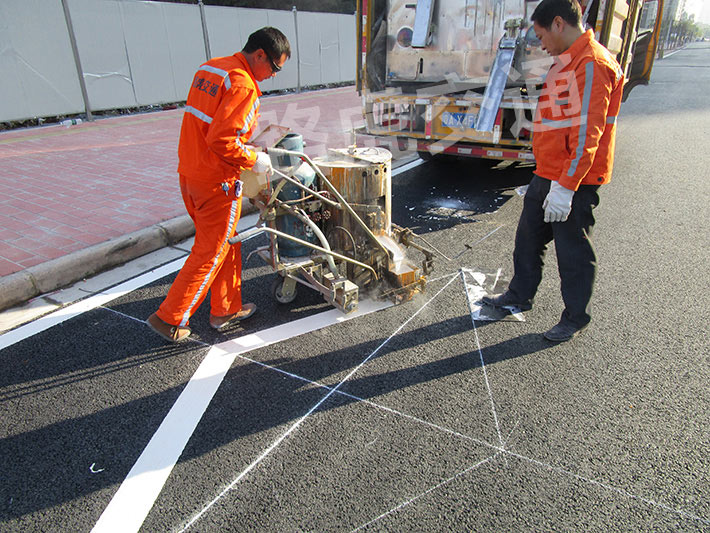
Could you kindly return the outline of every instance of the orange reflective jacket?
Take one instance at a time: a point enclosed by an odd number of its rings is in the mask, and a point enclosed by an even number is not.
[[[603,184],[609,182],[612,174],[617,116],[620,108],[624,79],[620,66],[607,49],[597,42],[592,31],[588,30],[574,42],[570,48],[558,57],[548,73],[539,99],[534,122],[533,151],[537,165],[535,173],[540,176],[558,182],[566,188],[576,191],[580,184]]]
[[[240,52],[231,56],[215,58],[201,65],[195,75],[188,96],[183,118],[178,151],[179,161],[178,172],[190,179],[209,182],[235,181],[243,168],[252,168],[256,160],[256,153],[245,146],[256,127],[261,93],[245,58]]]

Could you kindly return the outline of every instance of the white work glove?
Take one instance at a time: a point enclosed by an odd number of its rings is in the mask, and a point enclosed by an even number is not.
[[[273,169],[270,157],[267,153],[263,152],[257,152],[257,158],[255,163],[251,170],[256,173],[261,174],[265,174],[269,175],[273,173]]]
[[[544,222],[562,222],[566,221],[571,210],[572,202],[574,191],[568,189],[561,185],[556,181],[551,181],[550,186],[550,190],[543,203],[544,215]]]

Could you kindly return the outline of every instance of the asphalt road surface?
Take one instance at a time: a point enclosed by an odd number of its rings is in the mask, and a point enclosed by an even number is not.
[[[278,305],[270,295],[273,272],[255,257],[244,268],[244,298],[259,303],[258,315],[221,335],[209,330],[206,304],[194,315],[191,341],[167,346],[142,323],[160,304],[174,276],[175,265],[168,265],[122,291],[53,326],[0,350],[0,530],[5,531],[606,531],[710,531],[710,363],[708,339],[709,184],[708,179],[710,46],[699,44],[656,63],[651,85],[635,89],[621,111],[614,178],[602,191],[595,236],[599,270],[592,325],[572,342],[556,345],[539,335],[557,322],[562,309],[554,254],[551,249],[535,308],[521,320],[489,321],[472,320],[476,290],[500,291],[511,274],[513,239],[522,203],[519,190],[530,178],[529,166],[478,171],[468,162],[428,162],[394,177],[394,222],[413,229],[443,253],[424,293],[397,307],[361,301],[361,313],[345,321],[314,292],[304,288],[292,304]],[[245,255],[261,242],[258,237],[244,244]]]

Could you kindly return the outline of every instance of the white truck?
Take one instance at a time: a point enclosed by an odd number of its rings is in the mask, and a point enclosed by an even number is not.
[[[529,18],[539,1],[513,0],[358,0],[358,53],[357,86],[362,98],[365,117],[364,134],[391,138],[401,150],[415,150],[425,159],[444,154],[477,158],[481,165],[494,164],[502,160],[517,161],[532,160],[532,119],[542,81],[552,60],[541,48]],[[595,30],[596,38],[616,56],[626,75],[624,98],[635,85],[648,82],[655,57],[660,29],[663,0],[581,0],[585,26]]]

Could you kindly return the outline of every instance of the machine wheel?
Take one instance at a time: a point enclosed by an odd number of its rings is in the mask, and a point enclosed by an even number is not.
[[[272,285],[272,294],[274,298],[278,303],[283,304],[287,304],[292,302],[295,300],[297,293],[297,288],[295,282],[291,292],[290,293],[284,292],[285,279],[281,276],[277,276]]]

